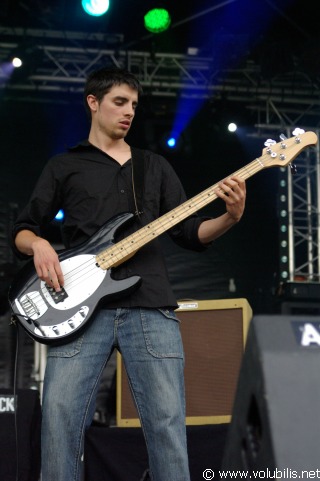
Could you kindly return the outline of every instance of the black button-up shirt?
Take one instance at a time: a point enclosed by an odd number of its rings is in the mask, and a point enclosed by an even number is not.
[[[52,221],[61,208],[64,212],[64,221],[62,227],[62,237],[66,248],[70,249],[88,240],[100,227],[117,214],[136,211],[132,183],[132,159],[121,165],[101,150],[84,141],[65,153],[52,157],[44,169],[28,203],[19,216],[13,230],[13,238],[21,229],[28,229],[41,236],[43,226]],[[142,278],[142,285],[133,293],[119,300],[108,303],[109,307],[154,307],[176,306],[176,301],[169,282],[165,263],[159,239],[155,239],[141,248],[133,257],[114,269],[113,277],[117,279],[138,275]],[[121,231],[119,238],[123,238],[178,206],[187,199],[179,179],[170,164],[161,156],[145,150],[145,163],[143,205],[143,213]],[[167,231],[173,240],[184,248],[200,251],[206,248],[198,240],[198,227],[204,219],[194,215]]]

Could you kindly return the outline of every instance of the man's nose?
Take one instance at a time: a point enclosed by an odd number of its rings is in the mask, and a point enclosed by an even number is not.
[[[135,109],[133,105],[127,104],[125,111],[125,114],[131,116],[129,117],[133,117],[135,113]]]

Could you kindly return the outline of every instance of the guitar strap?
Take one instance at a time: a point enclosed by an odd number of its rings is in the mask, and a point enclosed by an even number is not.
[[[133,192],[135,207],[135,213],[139,218],[143,211],[143,205],[144,183],[145,158],[144,150],[135,147],[131,147],[132,159],[132,180]]]

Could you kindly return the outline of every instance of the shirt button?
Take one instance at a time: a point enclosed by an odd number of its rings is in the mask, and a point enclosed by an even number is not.
[[[124,194],[125,192],[122,188],[120,191],[121,194]]]

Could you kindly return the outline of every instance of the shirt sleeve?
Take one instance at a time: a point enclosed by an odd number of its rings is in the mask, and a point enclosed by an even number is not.
[[[184,248],[200,252],[206,250],[211,244],[203,244],[199,239],[198,232],[200,224],[204,221],[211,218],[209,217],[201,216],[197,213],[195,213],[170,229],[168,230],[168,234],[177,245]],[[165,160],[163,164],[162,196],[161,209],[163,214],[177,207],[187,200],[186,194],[181,182],[171,165]]]
[[[21,259],[25,259],[30,257],[21,253],[15,246],[15,238],[19,231],[26,229],[32,231],[37,235],[41,235],[41,227],[48,225],[50,221],[54,218],[60,208],[61,202],[58,185],[58,181],[55,176],[52,166],[52,162],[49,161],[42,172],[38,180],[34,190],[27,204],[18,216],[12,228],[11,245],[14,253]]]

